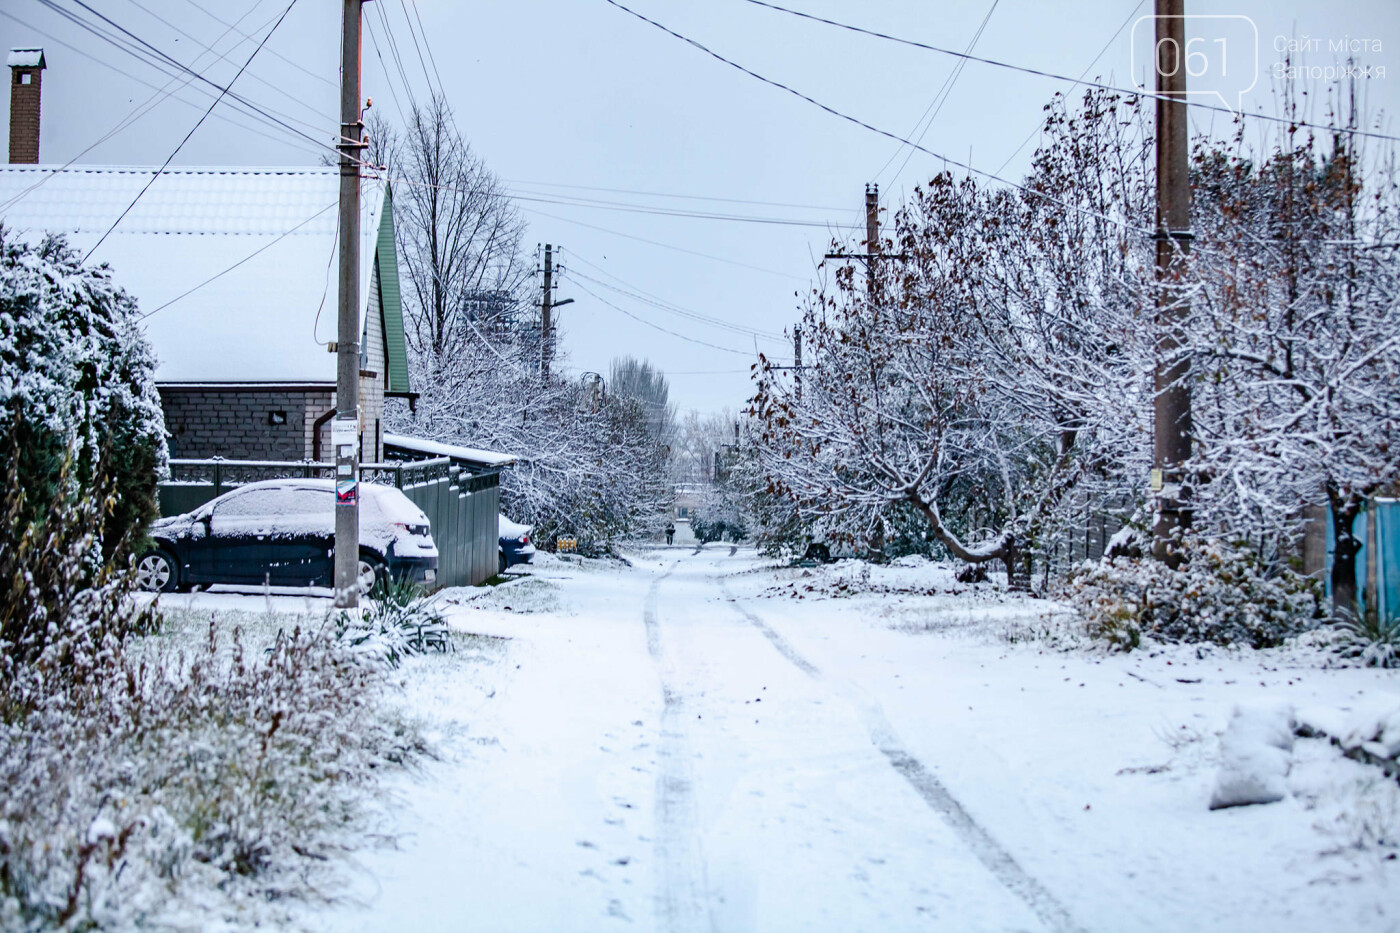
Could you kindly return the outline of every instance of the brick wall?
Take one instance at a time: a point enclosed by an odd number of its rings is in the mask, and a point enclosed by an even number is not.
[[[39,159],[41,82],[42,70],[36,67],[12,67],[9,160],[13,164],[37,164]]]
[[[164,386],[160,391],[172,457],[197,459],[218,456],[230,459],[273,460],[299,460],[312,457],[312,426],[316,418],[331,407],[334,394],[330,388],[217,389]]]

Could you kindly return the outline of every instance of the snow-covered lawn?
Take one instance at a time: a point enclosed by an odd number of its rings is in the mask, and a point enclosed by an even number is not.
[[[395,780],[397,844],[364,853],[345,904],[306,919],[323,930],[1195,930],[1396,929],[1399,924],[1400,789],[1377,768],[1348,760],[1323,738],[1296,739],[1283,801],[1210,811],[1223,732],[1235,706],[1269,697],[1342,720],[1400,690],[1394,671],[1322,668],[1323,653],[1308,645],[1261,652],[1182,647],[1113,654],[1082,644],[1062,606],[1006,596],[996,584],[958,585],[946,569],[917,561],[880,569],[849,563],[807,571],[773,567],[746,548],[658,548],[630,555],[633,564],[548,559],[505,585],[444,594],[462,651],[411,659],[400,670],[403,698],[438,751],[437,761]]]

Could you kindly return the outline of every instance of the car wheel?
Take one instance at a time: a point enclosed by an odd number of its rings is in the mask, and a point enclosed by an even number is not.
[[[179,582],[178,573],[178,566],[174,557],[164,548],[145,553],[138,561],[136,569],[136,583],[139,589],[150,592],[170,592],[176,590]]]
[[[372,554],[362,554],[358,562],[357,577],[358,588],[361,595],[368,595],[374,588],[376,583],[387,578],[387,569],[382,561]]]
[[[503,551],[498,552],[499,557],[498,570],[499,574],[504,574],[506,571],[508,566],[506,557]]]

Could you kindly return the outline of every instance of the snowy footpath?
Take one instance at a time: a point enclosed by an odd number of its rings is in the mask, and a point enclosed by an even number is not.
[[[632,565],[551,560],[502,586],[448,592],[459,652],[410,660],[401,670],[405,697],[437,750],[437,758],[394,782],[394,843],[362,852],[343,905],[307,920],[324,931],[539,931],[1260,930],[1400,929],[1397,785],[1371,766],[1348,760],[1325,739],[1299,739],[1285,756],[1287,796],[1274,804],[1209,810],[1220,762],[1220,740],[1236,704],[1273,696],[1285,705],[1345,712],[1400,688],[1395,672],[1323,669],[1303,650],[1237,653],[1191,648],[1113,654],[1056,640],[1058,606],[955,583],[945,568],[917,563],[871,571],[851,563],[808,571],[773,567],[746,548],[657,548],[629,554]]]

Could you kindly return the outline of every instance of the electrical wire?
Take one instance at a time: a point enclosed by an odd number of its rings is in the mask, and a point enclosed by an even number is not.
[[[233,64],[234,60],[226,54],[219,52],[210,45],[144,5],[138,0],[126,0],[126,1],[215,56],[221,61]],[[320,118],[324,115],[302,99],[291,94],[282,87],[267,80],[255,73],[249,73],[248,78],[270,89]],[[268,111],[316,131],[326,132],[326,127],[293,117],[283,111],[278,111],[268,107]],[[252,41],[252,37],[239,32],[242,39],[234,48],[246,41]],[[261,5],[262,0],[240,18],[245,18]],[[222,35],[227,35],[233,28],[229,27]],[[262,30],[255,28],[254,33]]]
[[[160,176],[165,169],[223,99],[229,89],[225,88],[170,154],[160,168],[142,188],[131,202],[83,257],[82,264],[86,262],[134,207],[141,198]],[[244,72],[294,7],[297,0],[291,0],[283,12],[229,83],[230,88]]]
[[[32,32],[138,84],[187,106],[200,110],[204,105],[186,100],[173,91],[166,94],[165,88],[144,80],[92,53],[33,26],[5,10],[0,9],[0,15],[12,20]],[[282,145],[288,145],[313,154],[317,151],[300,142],[272,136],[255,126],[247,124],[221,113],[215,113],[214,118],[237,128],[244,132],[254,134]],[[167,70],[157,68],[164,76],[178,80],[180,76]],[[180,86],[181,91],[190,86],[192,79],[185,77],[185,83]],[[196,88],[199,93],[208,94],[203,88]],[[238,109],[239,115],[252,116]],[[151,64],[142,59],[145,64]]]
[[[1118,38],[1147,0],[1137,0],[1128,15],[1090,63],[1082,71],[1078,80],[1082,80],[1097,63]],[[1041,126],[1039,122],[1031,131],[1017,148],[1001,165],[996,171],[1002,173],[1007,167],[1034,138],[1040,130]]]
[[[1017,190],[1030,197],[1058,205],[1068,210],[1111,223],[1124,229],[1150,236],[1156,232],[1121,219],[1105,215],[1059,199],[1043,192],[1036,191],[1026,186],[930,149],[889,131],[881,129],[821,102],[787,85],[764,76],[723,56],[695,40],[689,38],[627,7],[616,0],[602,0],[607,3],[698,49],[713,58],[761,82],[798,98],[831,115],[874,133],[905,144],[963,170],[1001,183]]]
[[[542,211],[536,208],[526,206],[523,210],[534,215],[578,226],[657,247],[750,270],[806,283],[808,279],[798,276],[728,258],[689,249],[660,241],[654,240]]]
[[[1088,81],[1025,66],[1017,65],[936,46],[845,23],[785,7],[763,0],[744,0],[751,4],[852,32],[908,46],[1008,70],[1111,92],[1187,105],[1193,107],[1229,114],[1233,117],[1244,116],[1301,128],[1315,129],[1330,133],[1342,133],[1392,141],[1400,141],[1400,136],[1354,128],[1330,127],[1257,112],[1239,111],[1203,102],[1164,95],[1142,89],[1127,89],[1095,81]]]
[[[268,53],[316,80],[338,90],[338,84],[330,79],[308,69],[303,65],[272,49],[268,49]],[[189,5],[194,7],[212,19],[226,26],[230,26],[230,24],[194,0],[185,0]],[[253,38],[248,34],[239,32],[246,38]]]
[[[910,136],[923,125],[923,129],[916,138],[921,143],[951,94],[952,89],[967,64],[966,58],[957,61],[937,93],[911,131]],[[970,53],[977,45],[1000,1],[994,0],[966,47],[965,52]],[[900,167],[890,179],[889,184],[893,185],[913,157],[914,150],[910,149]],[[905,149],[901,144],[877,173],[876,177],[880,176]]]
[[[140,316],[139,320],[145,320],[208,285],[247,262],[327,212],[338,206],[338,201],[328,205],[253,252],[224,269],[156,308]]]
[[[848,207],[745,199],[727,197],[681,194],[644,190],[570,184],[512,179],[501,179],[508,185],[518,185],[532,187],[573,189],[687,200],[705,201],[833,212],[847,211]]]
[[[258,114],[265,120],[275,124],[290,132],[338,155],[339,151],[334,146],[313,137],[269,113],[263,108],[239,94],[233,92],[164,52],[152,44],[93,8],[83,0],[70,0],[97,17],[163,61],[210,87]],[[76,23],[131,54],[135,54],[130,47],[114,40],[80,17],[61,7],[56,0],[36,0],[41,4]]]
[[[372,47],[379,62],[385,78],[385,84],[389,90],[402,124],[407,126],[408,122],[390,75],[387,64],[384,60],[379,43],[376,39],[370,18],[366,17],[363,22],[370,37]]]
[[[0,203],[0,212],[5,211],[42,186],[56,174],[69,168],[79,159],[129,126],[156,107],[163,100],[175,96],[171,86],[187,87],[190,79],[172,76],[165,86],[156,90],[156,92],[126,114],[105,133],[71,158],[56,170],[51,170],[43,174],[38,181]],[[231,25],[215,40],[215,44],[220,41],[235,27]],[[253,12],[253,7],[240,18],[238,23]]]
[[[575,280],[574,285],[579,289],[604,305],[642,324],[687,342],[703,346],[712,349],[743,356],[753,356],[747,351],[741,351],[700,340],[666,328],[622,308],[597,294]]]
[[[786,343],[787,338],[783,335],[746,327],[675,305],[647,292],[590,262],[571,250],[566,250],[572,258],[615,280],[623,286],[614,285],[573,269],[568,269],[567,274],[581,277],[597,285],[656,308],[696,322],[732,332],[742,336]]]
[[[577,277],[613,292],[654,308],[684,317],[697,323],[721,329],[739,336],[786,344],[786,338],[752,331],[712,319],[706,319],[668,306],[628,290],[593,277],[576,270],[569,270],[567,274],[572,277]]]

